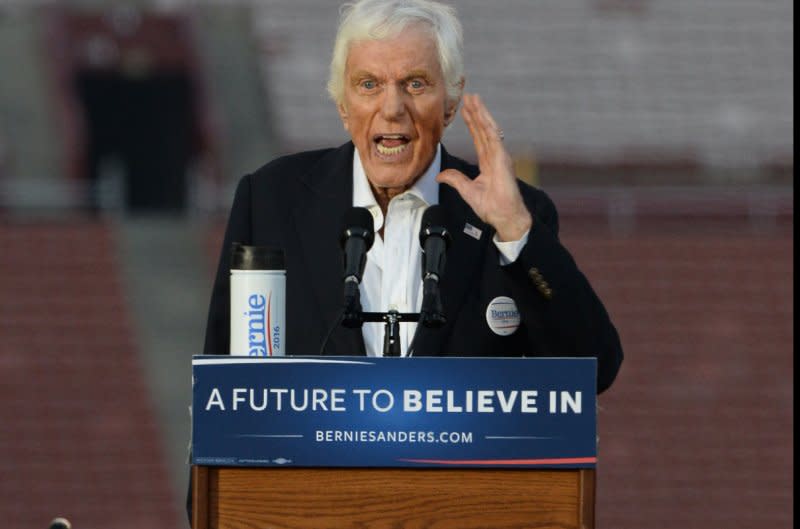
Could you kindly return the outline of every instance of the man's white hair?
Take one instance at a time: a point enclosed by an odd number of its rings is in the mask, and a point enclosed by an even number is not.
[[[439,62],[446,85],[449,102],[459,99],[461,93],[464,70],[462,52],[462,27],[456,16],[454,8],[431,0],[360,0],[342,5],[339,27],[334,44],[327,89],[331,98],[338,104],[342,102],[344,89],[346,61],[350,46],[353,42],[367,40],[381,40],[395,37],[410,24],[420,24],[429,28],[436,44]]]

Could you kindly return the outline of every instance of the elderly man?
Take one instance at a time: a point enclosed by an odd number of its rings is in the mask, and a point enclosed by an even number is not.
[[[227,354],[229,345],[229,246],[234,242],[282,247],[285,251],[287,268],[286,351],[296,355],[318,354],[335,355],[380,355],[383,331],[380,324],[365,324],[362,329],[336,328],[327,342],[324,337],[342,312],[342,255],[338,245],[341,215],[352,206],[364,206],[372,212],[376,229],[375,244],[369,252],[361,289],[362,303],[366,311],[419,311],[421,300],[420,251],[417,239],[422,213],[429,205],[438,204],[446,211],[447,227],[453,238],[440,291],[448,324],[438,330],[404,323],[401,329],[401,354],[406,354],[413,338],[415,356],[597,356],[599,392],[611,386],[623,358],[618,336],[601,302],[558,239],[557,212],[547,195],[516,180],[511,159],[503,144],[503,134],[478,95],[465,95],[460,26],[451,8],[429,0],[361,0],[349,6],[343,13],[335,44],[328,88],[352,141],[342,146],[278,158],[240,181],[233,203],[211,302],[205,348],[205,354]],[[440,143],[445,129],[457,116],[458,106],[475,144],[478,168],[450,155]]]

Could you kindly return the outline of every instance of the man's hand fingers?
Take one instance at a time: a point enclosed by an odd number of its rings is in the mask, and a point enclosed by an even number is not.
[[[471,202],[472,188],[476,183],[461,172],[455,169],[446,169],[437,176],[437,182],[446,184],[454,188],[465,201],[472,206]]]
[[[477,94],[466,94],[464,98],[464,103],[462,107],[462,113],[474,142],[478,159],[478,163],[482,171],[493,173],[506,163],[508,155],[503,143],[499,127]]]
[[[465,94],[462,108],[462,116],[474,143],[479,160],[481,160],[485,153],[487,148],[487,140],[485,132],[480,125],[474,102],[474,96],[469,94]]]
[[[485,131],[486,136],[489,141],[495,144],[499,143],[503,140],[500,135],[500,129],[485,105],[482,101],[479,96],[475,95],[476,103],[476,112],[481,125]]]
[[[500,134],[500,129],[478,94],[471,94],[466,96],[463,108],[468,112],[468,116],[477,135],[479,135],[482,142],[487,149],[495,146],[502,141]]]

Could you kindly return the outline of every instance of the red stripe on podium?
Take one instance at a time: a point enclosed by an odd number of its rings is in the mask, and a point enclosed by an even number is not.
[[[444,460],[422,459],[399,459],[399,461],[414,463],[450,465],[553,465],[580,464],[597,463],[597,457],[584,457],[582,458],[565,458],[543,459],[483,460]]]

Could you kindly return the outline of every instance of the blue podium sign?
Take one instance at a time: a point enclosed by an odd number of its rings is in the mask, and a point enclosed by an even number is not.
[[[193,365],[192,463],[199,465],[236,466],[409,467],[496,467],[593,468],[596,463],[596,360],[592,358],[456,358],[281,357],[265,358],[216,356],[194,356]]]

